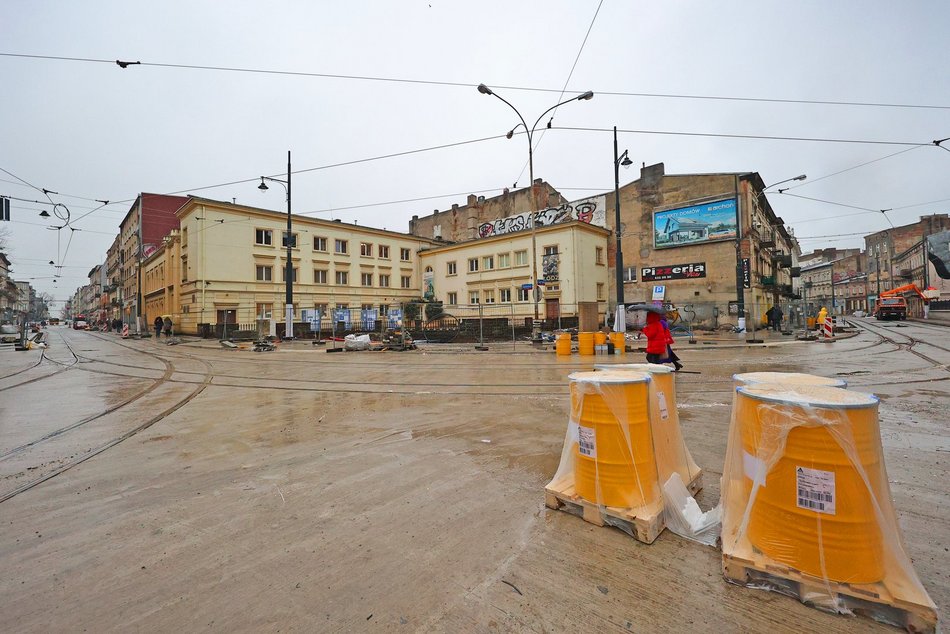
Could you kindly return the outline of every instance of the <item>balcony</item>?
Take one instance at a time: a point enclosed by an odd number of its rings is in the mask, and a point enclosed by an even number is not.
[[[782,268],[790,268],[792,265],[792,256],[783,254],[775,254],[772,259],[776,266]]]
[[[795,278],[801,277],[801,267],[790,267],[790,277]]]
[[[776,285],[776,281],[774,276],[761,276],[760,281],[761,285],[767,287],[772,287]]]

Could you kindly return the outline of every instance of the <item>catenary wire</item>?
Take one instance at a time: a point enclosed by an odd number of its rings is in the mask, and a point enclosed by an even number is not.
[[[873,102],[845,100],[787,99],[780,98],[748,97],[678,93],[658,93],[594,90],[597,94],[607,96],[749,102],[787,104],[898,108],[950,110],[950,105]],[[134,64],[146,67],[199,70],[336,79],[472,88],[477,83],[417,79],[293,71],[268,69],[154,62],[142,61]],[[0,57],[107,64],[113,65],[120,61],[109,59],[0,52]],[[499,89],[531,92],[558,93],[559,89],[534,87],[498,85]]]

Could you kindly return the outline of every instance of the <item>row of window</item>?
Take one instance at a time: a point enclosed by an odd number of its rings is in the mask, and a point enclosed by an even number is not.
[[[468,259],[468,271],[473,272],[494,270],[496,268],[503,269],[512,267],[511,253],[502,253],[502,254],[471,258]],[[514,266],[526,266],[528,263],[528,250],[514,251]],[[454,260],[447,263],[447,275],[457,275],[457,264]]]
[[[360,273],[360,285],[364,287],[374,287],[374,276],[378,287],[387,288],[391,286],[391,275],[386,274]],[[256,281],[269,282],[274,281],[272,265],[256,265]],[[329,274],[328,269],[313,269],[313,284],[328,284]],[[335,285],[342,286],[349,285],[349,271],[335,271]],[[412,288],[411,276],[403,274],[400,278],[400,287],[404,289]],[[294,266],[292,276],[292,282],[298,282],[299,269]],[[280,267],[281,273],[281,281],[286,283],[286,267]]]
[[[480,291],[476,290],[469,291],[469,304],[476,305],[481,303],[490,304],[496,303],[496,296],[499,303],[512,303],[512,289],[498,289],[497,294],[495,289],[485,289]],[[521,302],[526,302],[530,300],[530,295],[531,291],[523,288],[518,288],[516,291],[516,301]],[[458,292],[449,292],[446,297],[448,305],[458,305]]]
[[[375,251],[377,257],[381,259],[390,259],[390,249],[389,245],[360,242],[360,257],[373,257]],[[261,246],[273,246],[273,230],[267,229],[255,229],[255,244]],[[313,250],[317,252],[328,252],[329,239],[322,236],[313,236]],[[344,255],[349,254],[349,241],[344,239],[334,239],[334,253]],[[399,248],[400,254],[400,261],[405,262],[411,261],[411,248]],[[297,234],[293,233],[290,238],[290,248],[297,248]],[[287,233],[285,230],[282,234],[282,247],[287,249]]]
[[[272,319],[274,315],[273,311],[274,305],[271,303],[257,303],[255,317],[259,319]],[[360,304],[360,310],[367,311],[375,311],[377,316],[387,315],[391,307],[389,304],[380,304],[378,307],[372,304]],[[329,305],[324,303],[322,304],[314,304],[313,310],[318,311],[323,317],[330,317]],[[334,309],[350,310],[349,303],[336,303]],[[295,318],[301,315],[299,304],[294,304],[294,312]],[[277,316],[283,319],[283,313]]]

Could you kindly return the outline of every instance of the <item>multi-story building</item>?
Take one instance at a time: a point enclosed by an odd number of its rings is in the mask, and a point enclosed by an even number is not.
[[[141,193],[132,205],[120,224],[119,243],[119,254],[123,302],[123,320],[141,330],[147,324],[142,324],[140,319],[142,310],[140,266],[142,260],[150,255],[161,243],[163,238],[173,229],[178,229],[178,220],[175,213],[188,199],[184,197],[145,193]]]
[[[156,317],[171,315],[180,319],[181,312],[178,292],[181,286],[181,239],[179,231],[173,230],[164,239],[160,247],[143,261],[143,284],[144,316],[146,324],[152,324]]]
[[[14,321],[15,306],[18,299],[19,293],[17,286],[10,277],[10,270],[11,262],[4,253],[0,252],[0,322],[10,321]]]
[[[286,213],[190,196],[177,213],[180,223],[180,315],[173,317],[176,329],[191,334],[204,330],[201,324],[236,324],[244,327],[283,317],[285,304],[286,250]],[[382,315],[403,302],[419,299],[422,282],[419,251],[439,244],[430,239],[352,224],[294,215],[291,255],[295,322],[317,313],[325,317],[330,309],[360,309]]]
[[[801,269],[802,293],[806,306],[806,312],[813,317],[823,307],[837,315],[850,314],[857,310],[867,311],[867,301],[855,295],[859,289],[866,294],[867,266],[866,254],[860,248],[825,248],[800,256]]]
[[[921,216],[918,222],[888,229],[865,236],[865,241],[869,270],[869,304],[872,309],[878,293],[913,282],[922,288],[926,285],[925,275],[923,242],[928,236],[950,229],[950,216],[944,213]],[[922,307],[917,300],[913,300],[913,305],[908,305],[913,314],[922,314]]]
[[[108,311],[108,318],[110,321],[122,317],[122,292],[123,288],[122,279],[121,252],[120,238],[118,234],[107,251],[106,262],[106,283],[103,289],[107,299]]]

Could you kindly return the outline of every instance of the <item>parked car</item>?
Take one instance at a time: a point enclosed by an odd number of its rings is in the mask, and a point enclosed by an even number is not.
[[[15,324],[8,324],[10,323],[0,325],[0,343],[14,343],[20,339],[18,328]]]
[[[73,329],[78,330],[84,330],[88,329],[88,323],[83,319],[76,319],[73,323]]]
[[[874,311],[874,315],[878,320],[891,319],[905,320],[907,316],[907,307],[906,300],[902,297],[886,297],[880,299]]]

